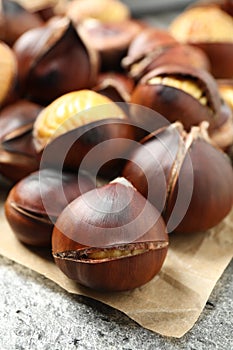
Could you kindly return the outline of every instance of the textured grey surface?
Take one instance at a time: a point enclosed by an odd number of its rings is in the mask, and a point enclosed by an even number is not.
[[[90,299],[69,294],[49,280],[44,277],[5,258],[0,257],[0,350],[11,350],[15,349],[24,350],[56,349],[69,350],[78,349],[93,350],[98,349],[105,350],[120,349],[124,350],[137,349],[142,350],[163,349],[192,350],[197,349],[210,350],[214,349],[229,350],[233,349],[233,261],[228,267],[216,286],[205,308],[198,321],[191,330],[181,339],[166,338],[142,328],[123,314],[105,305]]]

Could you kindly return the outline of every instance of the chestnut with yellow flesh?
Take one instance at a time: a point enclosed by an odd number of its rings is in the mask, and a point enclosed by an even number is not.
[[[232,17],[217,7],[214,6],[205,8],[201,7],[195,7],[188,10],[179,15],[171,24],[170,29],[171,34],[179,41],[183,43],[189,42],[193,43],[198,42],[229,42],[233,43],[233,21]]]
[[[90,0],[76,0],[68,4],[67,8],[66,15],[70,18],[76,23],[78,23],[85,19],[90,18],[96,19],[100,21],[105,23],[110,22],[120,22],[125,20],[130,17],[130,12],[127,6],[121,2],[117,0],[94,0],[96,1]]]
[[[207,97],[206,97],[204,92],[200,87],[197,82],[190,80],[174,77],[176,76],[167,76],[165,77],[156,77],[149,80],[148,83],[149,84],[153,85],[160,84],[176,88],[181,90],[189,94],[195,98],[198,99],[201,104],[206,105],[207,105]]]
[[[128,257],[137,255],[145,253],[154,250],[162,248],[167,247],[168,243],[166,242],[149,242],[145,243],[137,243],[125,245],[121,245],[117,247],[111,248],[92,248],[76,251],[70,251],[59,253],[57,253],[57,256],[68,259],[84,260],[89,261],[94,261],[107,260],[111,259]]]
[[[81,90],[65,94],[53,102],[40,113],[34,125],[34,129],[33,133],[36,147],[38,151],[42,150],[51,140],[71,130],[95,121],[109,118],[109,117],[121,119],[125,118],[124,112],[114,103],[108,98],[90,90]],[[97,113],[99,111],[94,109],[98,106],[105,106],[101,109],[101,113]]]
[[[4,101],[11,89],[16,75],[17,68],[16,64],[16,60],[13,51],[5,44],[0,42],[0,106]]]
[[[164,116],[168,121],[172,122],[181,121],[187,131],[191,126],[196,125],[206,120],[210,123],[210,133],[224,123],[228,117],[226,109],[223,112],[223,103],[220,97],[217,84],[212,75],[202,69],[198,69],[187,65],[171,64],[166,64],[158,67],[143,76],[136,86],[131,96],[131,103],[139,104],[152,109]]]

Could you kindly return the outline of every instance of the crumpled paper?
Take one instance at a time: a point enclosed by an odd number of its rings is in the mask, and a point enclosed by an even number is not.
[[[45,276],[56,283],[69,292],[90,297],[109,305],[123,312],[143,327],[166,336],[181,337],[190,330],[200,315],[217,281],[233,257],[233,211],[226,219],[213,229],[203,233],[195,233],[186,235],[180,234],[170,234],[170,244],[168,254],[164,265],[160,273],[151,281],[145,285],[132,291],[117,293],[104,293],[96,292],[81,286],[70,280],[56,267],[49,252],[42,249],[28,248],[17,240],[11,230],[5,218],[3,205],[6,194],[1,190],[0,215],[0,254],[5,256]]]

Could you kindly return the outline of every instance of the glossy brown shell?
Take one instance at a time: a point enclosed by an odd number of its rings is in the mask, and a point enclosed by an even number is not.
[[[224,153],[216,148],[198,132],[193,138],[192,134],[187,135],[173,125],[156,132],[145,139],[143,144],[149,152],[145,153],[145,147],[141,147],[134,151],[122,174],[147,198],[156,206],[163,210],[163,214],[165,219],[168,224],[168,231],[178,231],[183,233],[206,230],[214,226],[222,220],[231,210],[233,203],[233,170],[228,158]],[[177,199],[178,190],[182,197],[174,214],[173,212]],[[190,193],[190,202],[184,202],[182,198],[187,201],[186,194]],[[175,226],[174,223],[177,217],[181,219],[180,223]],[[181,212],[183,204],[187,205],[187,210]],[[166,188],[161,186],[166,179]],[[164,208],[160,205],[165,202]],[[140,169],[135,165],[140,164]],[[187,147],[187,139],[190,143]],[[150,151],[151,157],[148,156]],[[150,188],[149,194],[148,187]]]
[[[52,241],[52,246],[55,262],[68,277],[77,281],[82,284],[91,288],[108,291],[117,291],[131,289],[139,286],[147,282],[160,270],[166,255],[168,239],[163,221],[155,208],[147,202],[147,207],[144,213],[141,213],[146,204],[146,200],[131,186],[130,187],[114,183],[112,183],[96,190],[90,191],[71,203],[62,213],[59,217],[53,232]],[[154,250],[150,250],[144,253],[133,256],[127,257],[94,260],[75,257],[77,253],[86,248],[97,247],[100,251],[104,247],[116,248],[120,245],[125,244],[138,244],[136,242],[157,242],[162,245]],[[151,223],[149,230],[145,231],[145,227],[146,221]],[[74,254],[74,258],[68,258],[69,252]],[[142,234],[137,236],[135,234],[136,231]],[[123,209],[118,210],[121,203]],[[130,227],[126,224],[132,224]],[[135,219],[140,216],[139,220]]]
[[[56,218],[68,203],[79,196],[83,192],[87,191],[94,188],[94,184],[90,177],[81,174],[78,181],[78,176],[70,173],[63,173],[62,178],[60,173],[50,169],[44,169],[30,175],[22,180],[13,187],[8,196],[5,206],[6,217],[13,231],[19,240],[27,244],[37,246],[50,246],[50,242],[53,225],[52,220]],[[81,181],[81,190],[80,188]]]
[[[216,126],[219,122],[220,115],[221,103],[217,85],[212,76],[206,71],[193,68],[194,67],[175,65],[165,65],[154,69],[142,78],[134,90],[131,97],[131,103],[142,105],[150,108],[160,113],[170,121],[170,122],[181,121],[186,129],[188,129],[193,125],[198,125],[201,121],[206,120],[210,123],[210,130]],[[207,97],[209,107],[203,105],[196,99],[192,96],[181,90],[176,88],[159,84],[157,85],[149,84],[148,81],[153,78],[159,76],[166,76],[172,75],[179,76],[182,78],[189,77],[195,81],[201,86]]]
[[[31,102],[22,100],[4,108],[0,113],[0,140],[1,144],[0,157],[0,173],[12,181],[18,181],[32,172],[38,170],[39,164],[32,138],[32,132],[33,124],[42,107]]]
[[[43,27],[34,29],[26,33],[15,43],[14,48],[18,62],[19,88],[20,93],[42,103],[48,103],[60,96],[68,92],[75,90],[92,87],[95,83],[97,77],[98,67],[98,55],[95,50],[90,48],[69,20],[65,18],[55,19],[49,22]]]
[[[209,59],[211,66],[211,72],[214,76],[216,78],[233,78],[233,67],[232,63],[233,59],[233,43],[226,43],[222,42],[220,43],[216,43],[212,42],[214,43],[199,43],[191,44],[203,50],[206,54]]]
[[[65,169],[73,170],[78,168],[86,155],[89,156],[85,163],[85,170],[86,170],[96,175],[95,171],[101,164],[100,174],[105,177],[113,178],[118,175],[122,165],[120,159],[126,155],[131,145],[130,141],[134,139],[135,135],[135,128],[128,120],[109,118],[110,119],[101,120],[79,127],[64,134],[56,138],[47,145],[44,151],[40,154],[43,164],[57,168],[61,168],[64,164]],[[106,141],[108,151],[106,153]],[[93,153],[89,152],[94,149]],[[94,147],[98,145],[98,149]]]

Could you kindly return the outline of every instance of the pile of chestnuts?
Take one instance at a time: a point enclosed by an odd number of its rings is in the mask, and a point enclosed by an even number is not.
[[[25,0],[0,0],[0,174],[10,182],[11,188],[5,203],[5,214],[11,228],[18,240],[23,244],[50,250],[57,265],[68,277],[87,287],[102,291],[123,291],[139,287],[149,282],[162,268],[169,246],[169,235],[180,232],[187,241],[191,232],[204,232],[220,223],[233,209],[233,73],[232,69],[233,47],[233,18],[232,1],[225,0],[219,1],[199,2],[186,10],[172,22],[168,30],[157,28],[141,20],[132,18],[128,7],[118,0],[87,0],[52,0],[32,2]]]

